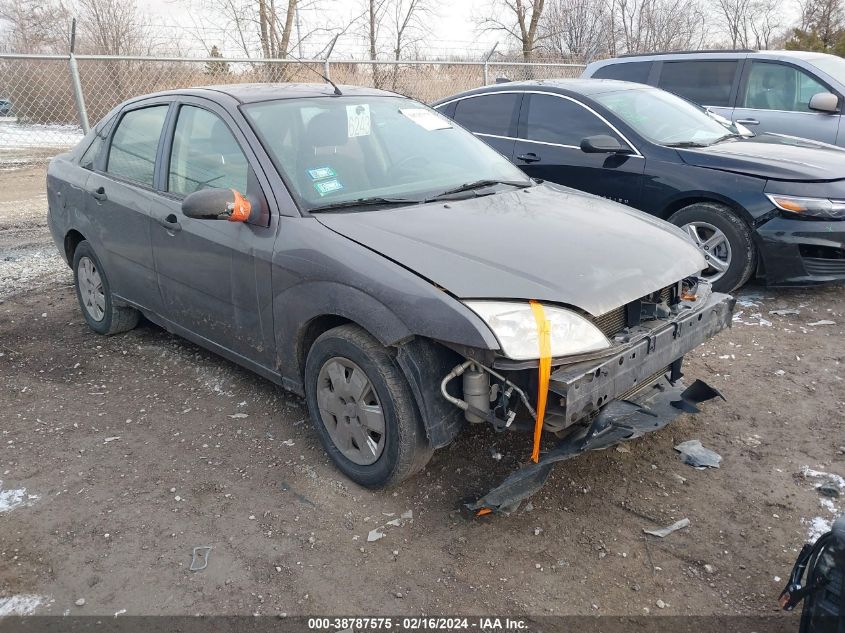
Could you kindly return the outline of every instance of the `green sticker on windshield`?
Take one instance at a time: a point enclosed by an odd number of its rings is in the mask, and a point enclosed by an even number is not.
[[[314,187],[321,196],[323,196],[343,189],[342,185],[337,178],[314,183]]]
[[[338,174],[329,166],[325,166],[307,170],[308,174],[313,181],[321,180],[327,178],[334,177]]]

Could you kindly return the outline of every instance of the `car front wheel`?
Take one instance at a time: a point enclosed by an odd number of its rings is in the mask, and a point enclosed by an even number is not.
[[[712,283],[714,290],[721,292],[730,292],[745,284],[754,272],[756,261],[756,250],[749,226],[730,208],[717,203],[701,202],[684,207],[670,217],[669,221],[685,230],[704,256],[708,266],[702,272],[701,276]]]
[[[91,329],[100,334],[109,335],[127,331],[134,328],[138,323],[141,314],[134,308],[115,305],[111,292],[108,279],[99,259],[88,241],[81,241],[74,252],[73,263],[74,278],[77,296],[85,321]]]
[[[353,325],[344,325],[326,332],[315,341],[308,354],[305,370],[305,388],[309,412],[322,444],[338,469],[358,484],[371,488],[380,488],[398,484],[423,468],[430,458],[432,453],[408,383],[387,349],[362,329]]]

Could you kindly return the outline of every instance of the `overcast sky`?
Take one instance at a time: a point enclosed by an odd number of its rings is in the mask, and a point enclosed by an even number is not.
[[[431,34],[427,38],[428,56],[440,56],[450,54],[483,55],[497,40],[501,40],[499,47],[505,47],[506,43],[501,33],[478,33],[473,18],[484,14],[489,8],[489,0],[451,0],[440,4],[436,14],[430,21]],[[196,25],[205,23],[204,31],[210,43],[217,43],[226,56],[238,56],[242,54],[233,41],[226,41],[228,35],[218,27],[206,23],[208,12],[200,9],[202,0],[147,0],[138,2],[139,9],[148,15],[149,21],[155,24],[164,24],[169,29],[181,28],[180,37],[184,45],[193,47],[192,54],[202,54],[201,46],[195,37],[193,42],[186,42],[185,31],[195,31]],[[300,17],[302,33],[308,32],[310,26],[327,24],[340,26],[349,23],[353,17],[362,11],[363,3],[356,0],[321,0],[319,11],[303,10]],[[333,54],[334,57],[359,58],[365,57],[364,42],[355,34],[349,33],[341,37]],[[324,46],[330,35],[316,35],[303,46],[303,56],[308,57],[313,55]]]

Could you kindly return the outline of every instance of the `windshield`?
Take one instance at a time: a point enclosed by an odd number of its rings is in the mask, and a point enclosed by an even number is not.
[[[845,84],[845,60],[841,57],[830,55],[823,55],[825,56],[813,57],[804,60],[814,66],[834,79],[841,84]]]
[[[642,136],[656,143],[666,145],[681,145],[706,146],[723,139],[730,134],[724,126],[709,116],[697,106],[666,91],[650,88],[644,88],[593,94],[595,100],[618,116]]]
[[[522,172],[494,150],[428,107],[403,97],[354,97],[350,96],[281,100],[251,104],[243,108],[278,168],[306,208],[313,209],[366,199],[384,199],[385,203],[422,200],[429,196],[455,190],[468,183],[508,181],[528,186],[531,182]]]

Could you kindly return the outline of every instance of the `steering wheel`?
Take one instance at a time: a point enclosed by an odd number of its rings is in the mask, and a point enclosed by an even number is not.
[[[428,166],[430,162],[427,158],[422,155],[411,155],[400,160],[396,163],[390,166],[387,172],[388,177],[400,180],[402,179],[402,171],[406,177],[412,175],[411,172]]]

